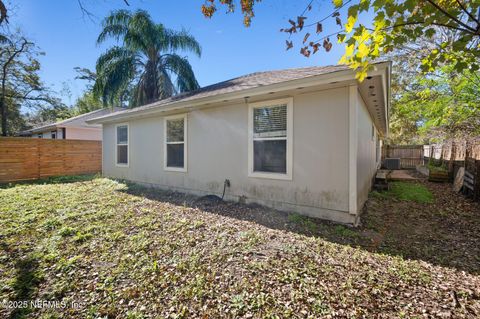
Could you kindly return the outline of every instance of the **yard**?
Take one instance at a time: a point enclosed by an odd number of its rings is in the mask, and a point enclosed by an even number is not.
[[[396,183],[388,193],[371,193],[361,228],[353,229],[296,215],[276,212],[267,208],[220,202],[143,188],[139,186],[97,177],[54,178],[44,183],[12,185],[0,190],[0,300],[64,301],[63,307],[10,308],[8,303],[0,304],[0,317],[5,318],[122,318],[193,317],[340,318],[413,318],[417,317],[478,318],[480,313],[480,206],[451,192],[448,185],[425,183],[412,184]]]

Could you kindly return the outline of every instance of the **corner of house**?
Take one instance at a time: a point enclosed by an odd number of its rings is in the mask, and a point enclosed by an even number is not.
[[[358,215],[357,198],[357,139],[358,131],[357,124],[358,110],[357,101],[358,87],[356,84],[348,86],[348,116],[349,124],[348,122],[349,134],[349,152],[348,150],[349,158],[349,165],[348,169],[349,183],[349,213],[352,215]]]

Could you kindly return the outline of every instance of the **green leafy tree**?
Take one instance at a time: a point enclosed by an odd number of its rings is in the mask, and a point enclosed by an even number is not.
[[[21,120],[23,124],[23,128],[17,128],[16,131],[24,130],[56,122],[62,120],[70,118],[77,115],[74,109],[63,104],[59,103],[52,107],[46,108],[32,109],[21,115]]]
[[[480,84],[478,71],[476,72],[466,69],[460,72],[456,71],[454,66],[446,64],[437,68],[432,72],[422,73],[418,60],[426,57],[445,40],[452,43],[460,36],[457,32],[444,28],[439,28],[438,33],[431,38],[425,36],[394,51],[385,57],[393,61],[392,84],[391,88],[392,98],[390,117],[390,138],[392,143],[397,144],[421,143],[459,137],[464,138],[480,133],[479,128],[480,109],[479,108]]]
[[[82,114],[91,112],[105,107],[100,99],[94,95],[93,90],[93,86],[97,78],[96,73],[87,68],[75,67],[74,69],[77,73],[75,79],[82,80],[86,81],[86,88],[81,96],[77,98],[73,106],[77,114]],[[120,101],[116,101],[115,105],[120,105]]]
[[[5,136],[14,134],[19,126],[12,123],[21,123],[18,119],[21,108],[32,109],[36,110],[49,108],[62,103],[54,95],[42,82],[39,74],[40,70],[40,64],[36,57],[44,53],[39,52],[35,44],[23,37],[18,29],[8,34],[4,33],[0,35],[0,104],[1,134]]]
[[[427,76],[422,75],[414,77],[411,82],[401,91],[394,92],[392,106],[390,134],[391,142],[397,144],[420,143],[438,142],[451,138],[466,138],[480,135],[480,72],[462,72],[455,76],[451,76],[454,71],[452,66],[442,68]]]
[[[119,10],[114,12],[103,21],[103,29],[96,42],[101,43],[110,38],[120,41],[121,45],[114,46],[98,58],[96,68],[97,77],[93,90],[96,96],[101,97],[104,103],[112,103],[117,99],[121,100],[126,91],[130,94],[130,107],[141,105],[172,96],[178,93],[197,89],[199,86],[191,66],[186,57],[180,56],[177,52],[192,52],[198,56],[202,55],[199,43],[189,34],[185,31],[176,31],[166,28],[161,24],[154,23],[148,13],[140,10],[133,13],[125,10]]]
[[[104,106],[102,102],[94,96],[93,92],[87,91],[85,91],[75,102],[73,106],[74,109],[77,114],[82,114],[91,112],[100,109],[104,108]]]
[[[301,33],[300,53],[307,57],[323,49],[328,52],[335,41],[345,45],[346,51],[340,62],[347,64],[358,70],[357,76],[362,80],[371,66],[371,62],[385,54],[425,37],[432,38],[440,33],[443,28],[458,33],[454,41],[444,40],[426,56],[417,61],[423,71],[431,72],[445,64],[452,64],[457,71],[462,71],[466,68],[474,72],[480,68],[480,1],[474,0],[332,0],[335,10],[318,18],[314,12],[323,12],[314,8],[317,2],[305,0],[305,10],[296,17],[289,20],[290,25],[280,30],[290,35]],[[207,0],[202,9],[204,16],[210,17],[223,5],[228,7],[229,13],[236,9],[236,0]],[[254,15],[255,5],[261,1],[247,0],[240,0],[245,25],[249,26]],[[339,29],[327,30],[324,25],[327,19],[332,19]],[[287,50],[295,46],[292,40],[287,40]],[[359,23],[363,14],[367,19],[365,24]]]

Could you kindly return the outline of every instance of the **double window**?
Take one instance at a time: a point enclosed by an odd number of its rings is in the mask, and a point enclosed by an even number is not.
[[[292,148],[293,126],[293,98],[249,104],[249,176],[254,177],[281,179],[292,179]]]
[[[176,171],[181,171],[185,172],[187,169],[187,115],[185,114],[166,117],[165,120],[165,133],[164,166],[165,170]]]
[[[129,158],[129,133],[128,131],[129,129],[127,124],[120,124],[116,126],[116,164],[119,166],[128,166]]]

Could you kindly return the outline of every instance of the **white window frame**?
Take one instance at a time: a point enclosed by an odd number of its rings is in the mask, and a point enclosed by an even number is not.
[[[248,104],[248,176],[254,178],[261,178],[283,180],[292,180],[293,176],[293,97],[288,98],[251,103]],[[257,108],[267,107],[271,105],[278,105],[281,104],[287,104],[287,131],[286,138],[270,138],[270,140],[281,140],[286,139],[286,173],[254,172],[254,146],[253,119],[254,109]],[[261,140],[266,140],[269,138],[261,138]]]
[[[164,120],[164,171],[181,172],[187,172],[188,163],[187,158],[188,160],[188,120],[187,113],[182,113],[184,114],[179,114],[165,117]],[[184,138],[183,142],[184,148],[184,164],[183,168],[181,167],[171,167],[167,166],[167,144],[182,144],[182,142],[167,142],[167,122],[170,120],[174,120],[177,119],[184,119]]]
[[[115,165],[118,167],[129,167],[130,161],[130,156],[129,158],[130,150],[129,144],[130,142],[130,133],[129,124],[127,123],[120,123],[115,125]],[[122,163],[118,163],[118,146],[120,145],[126,145],[127,147],[127,162],[126,164]],[[127,128],[127,144],[118,144],[118,127],[123,127],[121,126],[126,126]]]

